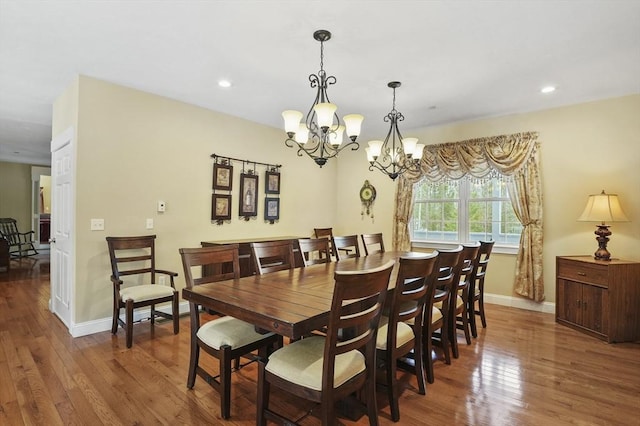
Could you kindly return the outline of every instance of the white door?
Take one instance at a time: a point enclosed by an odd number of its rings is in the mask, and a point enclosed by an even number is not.
[[[75,247],[73,239],[74,209],[74,199],[75,195],[74,182],[75,171],[73,129],[71,128],[51,140],[52,159],[51,208],[51,270],[50,274],[51,288],[50,310],[59,317],[72,333],[72,317],[74,302],[73,298],[75,293],[74,272]]]

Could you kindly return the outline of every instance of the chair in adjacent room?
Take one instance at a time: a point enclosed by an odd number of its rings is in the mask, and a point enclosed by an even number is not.
[[[293,250],[293,244],[292,240],[283,240],[281,241],[259,242],[250,243],[252,261],[255,266],[255,270],[256,274],[261,275],[272,272],[295,268],[295,262]]]
[[[375,375],[375,345],[380,316],[394,261],[390,261],[381,267],[359,271],[335,271],[335,285],[326,337],[316,336],[301,339],[279,349],[269,356],[268,361],[260,360],[258,373],[257,425],[266,425],[267,419],[290,425],[293,421],[274,411],[269,405],[270,393],[274,387],[297,396],[320,404],[320,417],[323,425],[336,425],[335,403],[357,391],[366,402],[369,424],[378,424]],[[340,340],[343,329],[352,331],[348,340]]]
[[[471,283],[474,279],[480,244],[476,243],[464,244],[460,259],[461,265],[460,278],[458,284],[458,288],[455,306],[452,305],[453,311],[451,318],[454,322],[452,329],[452,340],[456,341],[454,357],[458,358],[457,341],[457,330],[463,330],[467,346],[471,344],[471,334],[470,330],[468,308],[470,297],[470,291]]]
[[[329,245],[329,240],[326,238],[320,238],[312,239],[306,238],[304,239],[299,239],[298,244],[303,257],[304,262],[306,266],[331,262],[330,250]]]
[[[417,379],[419,394],[426,394],[423,346],[423,316],[427,300],[429,300],[428,309],[432,309],[432,302],[436,279],[438,274],[438,252],[420,257],[400,257],[398,273],[394,290],[385,304],[389,306],[388,315],[381,318],[376,344],[378,360],[384,365],[387,390],[388,394],[391,416],[394,422],[398,422],[400,418],[399,405],[399,386],[396,374],[398,360],[410,354],[413,356],[415,373]]]
[[[337,260],[360,257],[360,252],[358,239],[357,235],[351,235],[347,236],[334,236],[332,241]]]
[[[191,344],[190,359],[187,382],[187,386],[190,390],[195,386],[196,375],[200,376],[219,393],[222,419],[229,419],[231,404],[231,374],[234,370],[231,360],[235,360],[235,370],[245,366],[236,361],[242,356],[254,360],[251,352],[258,351],[258,356],[266,357],[269,349],[281,346],[281,337],[273,333],[259,334],[253,325],[229,316],[225,316],[202,323],[200,305],[190,301]],[[179,249],[182,260],[187,288],[191,289],[196,286],[231,279],[238,279],[240,275],[238,248],[236,244],[195,248],[183,248]],[[199,364],[201,350],[219,360],[219,375],[214,375]],[[209,275],[202,276],[203,270],[212,271]]]
[[[472,335],[475,339],[478,335],[477,331],[476,315],[480,316],[483,328],[486,328],[486,320],[484,308],[484,285],[487,268],[489,263],[490,257],[495,241],[480,241],[480,248],[476,264],[476,270],[473,274],[473,279],[470,283],[469,292],[470,296],[468,305],[469,323]],[[478,309],[475,308],[476,302],[478,302]]]
[[[175,288],[174,279],[178,274],[174,272],[156,268],[155,257],[155,235],[119,237],[106,237],[110,257],[112,272],[111,279],[113,286],[113,310],[112,333],[116,335],[119,324],[126,330],[126,345],[128,349],[132,346],[133,334],[134,310],[141,307],[149,307],[152,328],[156,317],[162,317],[173,321],[174,335],[179,332],[178,292]],[[171,314],[156,309],[156,305],[171,302]],[[169,278],[169,286],[156,283],[157,275]],[[120,319],[120,309],[125,309],[125,320]]]
[[[22,258],[39,254],[35,247],[33,237],[35,231],[21,232],[18,229],[16,220],[12,218],[0,218],[0,238],[3,238],[7,240],[9,247],[9,255],[13,258]]]
[[[361,237],[364,249],[365,255],[373,254],[378,253],[385,252],[382,233],[376,233],[374,234],[362,234]]]

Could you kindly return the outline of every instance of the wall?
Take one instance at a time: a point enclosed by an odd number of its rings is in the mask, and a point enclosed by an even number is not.
[[[31,195],[32,191],[31,184],[31,165],[15,163],[0,162],[0,217],[10,217],[17,220],[18,228],[19,232],[27,232],[31,230]]]
[[[592,254],[597,248],[594,234],[595,224],[576,221],[585,206],[588,195],[598,193],[603,189],[610,193],[617,193],[630,223],[613,223],[611,240],[608,247],[613,257],[634,260],[640,260],[640,128],[640,94],[624,97],[534,112],[419,129],[403,130],[403,135],[418,137],[422,143],[431,144],[459,141],[481,137],[529,131],[539,131],[541,154],[544,206],[544,274],[546,301],[555,302],[555,257],[559,255]],[[369,172],[366,168],[366,155],[362,149],[352,155],[341,156],[338,171],[339,180],[338,199],[353,199],[365,178],[369,179],[379,191],[375,210],[377,227],[360,218],[354,205],[340,217],[340,230],[354,229],[359,232],[375,228],[382,230],[390,244],[394,208],[393,197],[396,184],[379,172]],[[497,255],[488,271],[486,292],[513,297],[512,283],[515,264],[515,256]],[[407,117],[405,122],[410,124],[411,118]]]
[[[336,166],[331,162],[320,170],[310,159],[298,157],[293,149],[285,147],[283,131],[169,99],[81,76],[54,104],[54,135],[72,125],[77,126],[76,215],[75,239],[76,243],[76,309],[75,324],[111,317],[112,294],[106,236],[157,234],[157,263],[159,267],[180,272],[177,288],[185,287],[178,247],[198,247],[201,241],[283,235],[310,236],[314,226],[330,226],[336,221]],[[245,222],[237,217],[240,164],[234,164],[234,176],[232,222],[219,226],[210,222],[213,154],[284,165],[281,170],[281,220],[273,225],[264,222],[264,169],[259,169],[260,188],[258,218]],[[89,231],[90,218],[104,218],[106,231]],[[166,201],[166,213],[156,213],[157,200]],[[154,219],[154,230],[144,229],[147,218]]]

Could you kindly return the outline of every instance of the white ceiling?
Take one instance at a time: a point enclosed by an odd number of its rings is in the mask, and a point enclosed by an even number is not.
[[[50,1],[0,0],[0,160],[47,165],[51,128],[52,104],[79,73],[281,128],[283,109],[307,111],[316,93],[309,86],[308,75],[319,70],[320,44],[311,37],[316,29],[328,29],[334,36],[325,45],[325,70],[338,80],[329,90],[330,99],[339,106],[338,115],[357,112],[366,116],[360,141],[383,138],[388,127],[382,120],[391,108],[392,94],[386,82],[399,79],[396,106],[404,115],[403,134],[408,137],[412,128],[541,109],[640,92],[640,0],[558,1],[441,1],[273,0],[169,1]],[[233,86],[226,90],[217,86],[218,79],[231,79]],[[558,91],[544,96],[539,89],[552,83]]]

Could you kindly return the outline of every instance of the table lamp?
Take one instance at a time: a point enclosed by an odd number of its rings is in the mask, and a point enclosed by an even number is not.
[[[605,222],[628,222],[628,219],[622,210],[616,194],[606,194],[604,189],[601,194],[590,195],[588,199],[587,204],[582,214],[577,221],[583,221],[600,222],[595,232],[599,247],[593,257],[597,260],[609,261],[611,256],[607,249],[608,237],[612,234]]]

